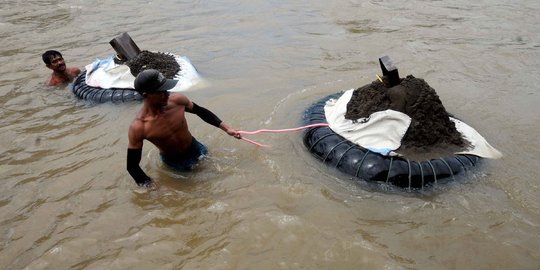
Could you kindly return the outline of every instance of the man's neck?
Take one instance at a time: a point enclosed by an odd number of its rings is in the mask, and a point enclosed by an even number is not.
[[[144,112],[145,115],[151,117],[155,117],[162,114],[164,110],[164,107],[152,106],[151,104],[147,103],[145,103],[143,108]]]

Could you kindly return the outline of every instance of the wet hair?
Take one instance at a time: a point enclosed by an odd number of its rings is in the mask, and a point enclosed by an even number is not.
[[[58,56],[62,57],[61,53],[55,50],[49,50],[42,54],[42,57],[43,61],[46,65],[50,65],[52,63],[50,62],[53,57]]]

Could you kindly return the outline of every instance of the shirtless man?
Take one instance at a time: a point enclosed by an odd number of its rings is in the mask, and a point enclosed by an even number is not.
[[[54,50],[50,50],[43,53],[42,58],[44,62],[49,69],[53,70],[51,77],[47,81],[47,85],[51,86],[55,86],[61,84],[69,82],[74,78],[81,72],[80,69],[75,67],[71,68],[67,68],[64,60],[60,52]]]
[[[185,116],[185,112],[196,114],[204,121],[221,129],[231,136],[240,139],[240,133],[223,122],[214,114],[210,111],[197,105],[182,94],[169,94],[168,90],[174,87],[177,81],[167,79],[157,70],[150,69],[141,72],[135,79],[135,88],[143,97],[143,105],[136,117],[130,125],[128,134],[127,169],[138,185],[148,187],[152,185],[152,179],[146,175],[139,165],[141,158],[143,143],[145,139],[154,144],[159,150],[162,161],[169,166],[181,171],[189,171],[207,152],[206,147],[195,139],[190,133]]]

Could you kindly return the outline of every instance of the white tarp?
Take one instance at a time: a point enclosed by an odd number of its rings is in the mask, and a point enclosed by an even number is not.
[[[86,73],[86,84],[93,87],[108,88],[127,88],[134,89],[134,83],[135,77],[131,73],[129,67],[125,65],[119,65],[115,63],[112,56],[108,58],[103,60],[97,59],[92,63],[86,66],[85,65]]]
[[[128,66],[116,64],[112,56],[104,60],[96,59],[93,63],[86,65],[86,84],[90,86],[104,88],[123,88],[134,89],[134,83],[135,77],[132,75]],[[174,88],[169,90],[169,92],[179,92],[187,90],[196,84],[200,81],[200,77],[197,71],[187,57],[181,56],[173,55],[180,67],[180,71],[175,75],[174,79],[179,81]]]

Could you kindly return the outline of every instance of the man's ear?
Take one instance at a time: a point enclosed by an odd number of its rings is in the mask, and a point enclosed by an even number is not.
[[[52,66],[53,65],[47,64],[46,63],[46,67],[52,70],[53,69]]]

